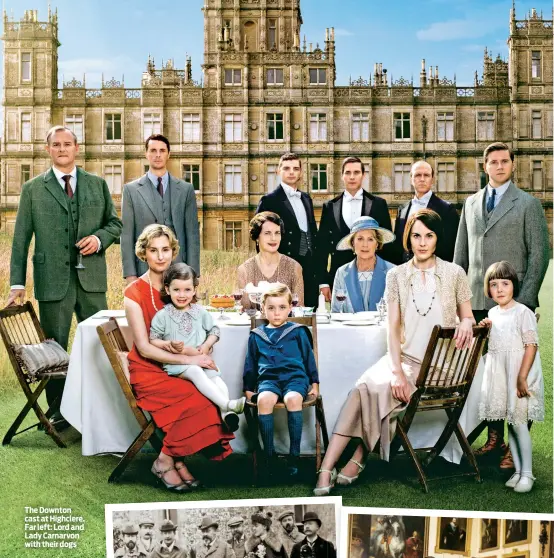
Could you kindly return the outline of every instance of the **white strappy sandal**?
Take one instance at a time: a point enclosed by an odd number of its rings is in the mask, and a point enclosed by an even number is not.
[[[363,464],[352,458],[348,462],[352,462],[358,466],[359,470],[357,475],[353,477],[348,476],[343,474],[342,471],[338,473],[337,478],[337,484],[343,486],[347,486],[353,484],[359,477],[361,473],[365,468],[365,464]]]
[[[316,496],[325,496],[329,495],[332,489],[335,485],[335,482],[337,477],[337,473],[336,469],[330,470],[321,468],[317,472],[318,475],[323,472],[330,473],[331,478],[330,479],[330,484],[327,486],[314,488],[313,493]]]

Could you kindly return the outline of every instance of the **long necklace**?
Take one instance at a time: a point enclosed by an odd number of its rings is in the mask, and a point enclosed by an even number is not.
[[[151,300],[153,306],[156,311],[158,311],[161,309],[158,309],[155,303],[152,284],[150,279],[149,270],[147,273],[147,277],[148,283],[150,288]]]
[[[416,311],[420,316],[424,317],[429,313],[431,309],[436,296],[436,288],[432,295],[431,301],[429,307],[423,314],[417,306],[415,299],[415,294],[412,278],[410,278],[410,285],[412,292],[412,298]],[[420,271],[417,267],[418,271]]]

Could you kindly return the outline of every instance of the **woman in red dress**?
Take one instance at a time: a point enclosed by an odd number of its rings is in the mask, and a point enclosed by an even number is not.
[[[169,489],[184,491],[199,485],[180,458],[200,452],[214,460],[222,460],[233,452],[228,442],[235,436],[225,431],[217,407],[199,392],[193,383],[176,377],[168,376],[158,363],[183,364],[194,364],[204,368],[216,368],[213,359],[201,353],[193,356],[172,353],[153,346],[149,340],[150,325],[154,314],[164,306],[160,293],[163,274],[179,251],[179,245],[172,231],[167,226],[154,224],[145,228],[136,243],[136,255],[148,264],[149,270],[125,289],[124,296],[126,317],[133,333],[134,345],[128,356],[131,382],[139,406],[150,413],[156,424],[165,434],[162,450],[152,467],[152,471]]]

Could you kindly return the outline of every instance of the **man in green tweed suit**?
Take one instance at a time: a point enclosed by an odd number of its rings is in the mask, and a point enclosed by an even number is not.
[[[120,236],[122,225],[113,204],[106,182],[101,178],[90,174],[75,166],[75,159],[79,148],[74,133],[63,126],[55,126],[48,132],[46,149],[52,159],[52,167],[45,173],[23,184],[16,221],[12,247],[10,270],[10,292],[7,305],[24,302],[28,252],[31,239],[35,235],[35,245],[33,259],[34,294],[39,304],[40,320],[47,337],[55,339],[62,347],[67,348],[73,311],[79,322],[106,308],[107,277],[105,251]],[[56,412],[55,420],[60,418],[57,409],[63,389],[63,380],[51,380],[46,387],[47,402]],[[75,268],[81,259],[85,269]]]

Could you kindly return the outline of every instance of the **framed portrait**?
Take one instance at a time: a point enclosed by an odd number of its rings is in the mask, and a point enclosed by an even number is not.
[[[552,540],[554,535],[554,522],[551,522],[550,525],[550,531],[549,535],[550,541],[550,558],[554,558],[554,541]]]
[[[532,522],[528,520],[514,519],[505,519],[503,522],[503,531],[502,538],[504,546],[507,547],[529,543],[531,539]]]
[[[516,552],[509,554],[505,555],[501,558],[529,558],[530,556],[530,552],[528,551],[518,551],[520,552]]]
[[[401,558],[425,558],[429,552],[427,542],[429,527],[429,518],[417,516],[408,516],[384,515],[349,515],[349,558],[386,558],[392,555]]]
[[[480,543],[479,552],[489,551],[498,549],[500,545],[500,520],[496,519],[488,519],[482,518],[480,521]]]
[[[471,528],[471,519],[455,517],[440,517],[437,532],[437,543],[435,553],[456,553],[465,556],[470,556]]]

